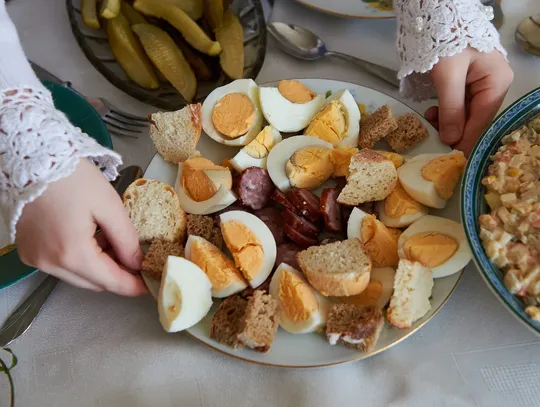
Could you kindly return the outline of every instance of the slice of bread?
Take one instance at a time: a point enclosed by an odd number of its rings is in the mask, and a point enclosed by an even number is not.
[[[428,131],[422,123],[417,114],[412,113],[401,116],[397,120],[398,128],[389,134],[386,139],[392,149],[397,152],[401,153],[410,148],[411,148],[428,137]]]
[[[396,272],[394,284],[394,290],[387,313],[387,319],[389,323],[398,328],[405,329],[410,329],[413,323],[424,316],[431,308],[430,299],[433,286],[433,282],[432,271],[419,263],[401,259]]]
[[[362,148],[372,148],[378,140],[380,140],[387,136],[389,133],[397,129],[398,125],[396,120],[393,116],[389,105],[383,105],[374,112],[361,120],[358,146]]]
[[[177,242],[170,242],[159,239],[156,239],[152,241],[149,249],[144,258],[141,271],[150,278],[160,281],[164,266],[168,256],[184,257],[184,248]]]
[[[382,311],[376,306],[361,307],[351,304],[334,304],[331,308],[328,317],[326,331],[327,340],[332,345],[339,343],[351,348],[355,348],[362,352],[369,352],[373,350],[378,340],[381,331],[384,325],[384,319]]]
[[[354,206],[366,202],[383,200],[392,192],[396,185],[398,177],[396,169],[392,161],[370,149],[364,149],[352,155],[349,167],[350,176],[347,179],[347,183],[336,200],[342,204]]]
[[[260,290],[256,290],[248,300],[243,322],[237,339],[246,346],[258,352],[267,352],[270,348],[278,328],[279,321],[278,302],[269,295]]]
[[[183,109],[173,112],[158,112],[150,115],[150,126],[149,133],[159,154],[166,160],[177,164],[186,160],[193,155],[201,133],[202,120],[201,111],[201,104],[193,104],[185,106]]]
[[[162,239],[166,241],[184,242],[186,235],[186,228],[187,220],[185,212],[182,210],[178,196],[171,186],[162,182],[156,180],[142,179],[138,179],[131,184],[124,193],[124,205],[129,216],[137,232],[141,242],[150,242],[155,239]]]
[[[187,217],[187,235],[199,236],[210,242],[221,250],[223,249],[223,239],[220,228],[216,225],[214,219],[210,216],[188,214]]]
[[[325,296],[348,296],[360,294],[367,286],[370,278],[371,262],[362,245],[361,241],[357,238],[311,247],[297,254],[296,258],[301,269],[312,286]]]
[[[220,305],[212,320],[210,333],[210,337],[224,344],[233,348],[241,348],[245,346],[238,338],[238,335],[243,327],[245,314],[248,301],[237,295],[233,295],[225,299]]]

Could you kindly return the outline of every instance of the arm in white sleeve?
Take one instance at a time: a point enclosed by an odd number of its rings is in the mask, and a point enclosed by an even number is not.
[[[22,50],[16,30],[7,13],[4,0],[0,0],[0,209],[2,217],[7,221],[11,240],[15,240],[16,226],[25,205],[33,201],[45,191],[48,183],[56,181],[71,174],[81,158],[90,158],[102,169],[105,176],[112,181],[117,175],[117,166],[122,163],[119,155],[103,147],[71,124],[63,113],[55,109],[51,95],[35,76]]]
[[[433,85],[430,78],[429,72],[441,57],[449,57],[459,53],[469,46],[481,52],[490,52],[496,49],[506,57],[506,52],[501,44],[499,35],[495,27],[490,22],[493,18],[493,11],[491,7],[483,6],[479,0],[396,0],[395,5],[397,16],[397,47],[401,61],[401,67],[398,76],[401,81],[401,89],[402,95],[420,100],[428,99],[433,92]]]

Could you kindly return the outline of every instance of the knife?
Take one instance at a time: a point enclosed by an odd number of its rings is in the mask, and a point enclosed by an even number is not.
[[[44,280],[8,318],[0,329],[0,348],[8,346],[12,342],[28,330],[46,301],[55,288],[59,281],[56,277],[48,275]],[[142,177],[143,173],[141,168],[137,166],[129,166],[120,171],[119,175],[116,180],[111,183],[121,197],[129,185],[137,179]]]

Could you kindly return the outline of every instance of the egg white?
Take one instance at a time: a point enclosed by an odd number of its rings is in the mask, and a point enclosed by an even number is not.
[[[377,304],[378,307],[383,308],[388,304],[391,298],[393,291],[396,270],[391,267],[382,267],[380,268],[372,268],[370,277],[370,281],[379,281],[382,285],[382,291]]]
[[[386,227],[400,228],[408,226],[428,213],[428,211],[419,211],[415,213],[403,215],[397,218],[388,216],[385,211],[385,200],[377,201],[375,208],[378,214],[379,219]]]
[[[229,162],[233,167],[236,171],[241,172],[250,167],[258,167],[266,169],[268,156],[261,158],[255,158],[250,155],[245,151],[244,152],[245,147],[239,151]],[[277,128],[271,127],[272,136],[274,147],[282,141],[282,137]]]
[[[262,128],[263,118],[259,102],[259,89],[255,82],[251,79],[240,79],[215,89],[207,96],[202,106],[202,126],[205,133],[214,140],[222,144],[233,146],[241,146],[246,145],[256,137]],[[231,139],[225,136],[216,129],[213,123],[212,118],[213,111],[215,106],[219,101],[223,97],[231,93],[242,93],[249,97],[255,108],[255,117],[251,127],[246,134],[234,139]]]
[[[358,139],[360,127],[361,114],[358,105],[349,90],[343,89],[334,93],[327,98],[323,107],[338,99],[341,102],[345,115],[347,126],[347,136],[339,143],[337,147],[358,147]]]
[[[351,213],[348,221],[347,228],[347,235],[348,239],[356,238],[361,239],[361,232],[362,224],[364,219],[368,214],[356,207],[355,207]]]
[[[267,170],[275,186],[283,192],[287,192],[291,187],[290,181],[286,173],[286,163],[297,150],[308,147],[323,147],[333,149],[333,145],[330,143],[315,137],[307,136],[294,136],[286,139],[276,145],[270,152],[267,158]]]
[[[415,222],[402,233],[398,241],[398,253],[400,258],[406,258],[403,248],[404,244],[410,237],[419,233],[428,232],[439,233],[451,237],[456,240],[459,246],[455,253],[446,261],[440,265],[431,269],[433,274],[433,278],[440,278],[445,277],[460,271],[470,262],[472,256],[463,227],[461,224],[452,220],[430,215],[426,215]]]
[[[323,95],[317,95],[312,101],[305,103],[294,103],[290,101],[281,94],[278,88],[274,87],[261,87],[259,93],[261,109],[266,120],[279,131],[284,132],[295,132],[304,129],[318,112],[325,103],[325,99]]]
[[[263,263],[259,272],[252,280],[247,282],[252,288],[256,288],[265,281],[272,271],[275,263],[277,252],[276,243],[273,234],[265,223],[256,216],[244,211],[230,211],[220,215],[220,219],[222,223],[230,221],[236,221],[243,224],[255,234],[261,243],[263,251]]]

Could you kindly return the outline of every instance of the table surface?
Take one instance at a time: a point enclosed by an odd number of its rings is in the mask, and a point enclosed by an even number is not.
[[[30,407],[67,406],[90,407],[134,407],[287,406],[302,407],[367,405],[372,406],[527,407],[540,405],[540,340],[502,306],[484,283],[474,266],[470,265],[456,291],[441,311],[423,328],[409,339],[387,351],[365,361],[320,370],[287,370],[253,365],[224,356],[205,347],[183,334],[169,335],[164,333],[159,324],[155,305],[150,297],[133,299],[103,293],[97,294],[60,284],[29,331],[11,346],[20,361],[13,371],[18,406]],[[143,115],[156,110],[119,91],[89,64],[70,31],[64,0],[20,0],[9,4],[8,10],[17,27],[28,57],[65,80],[71,81],[76,89],[89,96],[104,96],[125,110]],[[397,69],[398,63],[394,45],[395,21],[368,21],[340,19],[309,10],[289,0],[277,0],[271,19],[301,24],[319,34],[332,50],[346,52]],[[270,39],[264,65],[257,81],[261,83],[286,78],[328,78],[360,83],[397,97],[397,91],[346,64],[327,61],[312,63],[295,60],[279,51]],[[505,21],[500,33],[517,77],[505,101],[505,106],[540,84],[540,60],[521,51],[513,40],[513,31],[522,17],[540,11],[538,0],[504,1]],[[127,164],[147,165],[155,152],[150,139],[146,135],[136,140],[115,138],[113,142]],[[37,275],[0,293],[0,323],[44,277]],[[0,407],[8,406],[8,382],[0,374]],[[422,112],[429,104],[408,103]]]

